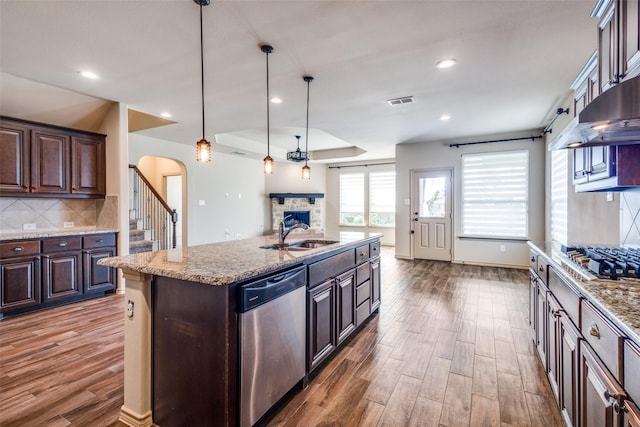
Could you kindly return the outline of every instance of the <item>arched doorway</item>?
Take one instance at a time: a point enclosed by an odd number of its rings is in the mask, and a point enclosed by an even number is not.
[[[186,192],[187,184],[186,169],[183,163],[177,160],[169,158],[154,156],[144,156],[139,161],[137,166],[140,171],[173,210],[174,208],[178,214],[178,221],[176,224],[176,247],[187,246],[187,211]]]

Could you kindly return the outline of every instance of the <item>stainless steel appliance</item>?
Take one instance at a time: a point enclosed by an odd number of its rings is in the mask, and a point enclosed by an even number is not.
[[[572,273],[577,273],[584,280],[602,279],[615,280],[622,280],[630,282],[636,281],[640,284],[640,248],[616,247],[576,246],[562,246],[562,252],[565,256],[562,260],[563,265]]]
[[[306,267],[303,266],[241,286],[239,298],[240,368],[240,427],[252,426],[277,402],[305,376],[306,282]]]

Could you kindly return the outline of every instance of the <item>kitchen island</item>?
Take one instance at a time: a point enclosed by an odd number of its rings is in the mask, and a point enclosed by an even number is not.
[[[306,319],[306,373],[313,371],[367,319],[376,312],[380,304],[379,233],[344,232],[328,234],[302,232],[291,234],[287,239],[291,246],[284,249],[263,248],[277,243],[277,235],[102,259],[99,264],[122,269],[126,280],[125,352],[124,373],[125,377],[124,404],[121,411],[121,421],[130,426],[199,424],[233,426],[239,423],[239,361],[242,351],[239,344],[239,290],[244,284],[297,268],[302,268],[307,276]],[[296,246],[302,240],[309,242],[308,247]]]

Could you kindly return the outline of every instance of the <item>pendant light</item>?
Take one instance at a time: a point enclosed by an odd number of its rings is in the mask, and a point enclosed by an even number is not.
[[[314,80],[314,78],[310,76],[304,76],[303,79],[307,84],[307,99],[306,122],[305,152],[306,153],[305,160],[305,164],[302,168],[302,179],[310,180],[311,176],[311,169],[308,165],[308,161],[309,153],[308,149],[309,117],[309,102],[310,82]]]
[[[201,70],[201,93],[202,115],[202,139],[197,142],[196,153],[196,161],[198,162],[207,163],[211,161],[211,143],[205,139],[205,117],[204,94],[204,70],[203,47],[203,28],[202,7],[210,4],[210,0],[192,0],[200,6],[200,48]]]
[[[300,148],[300,140],[301,136],[299,135],[294,135],[297,140],[297,147],[295,151],[287,152],[287,160],[297,162],[306,161],[307,159],[307,152],[305,151],[301,151]]]
[[[263,160],[263,169],[265,174],[273,174],[274,166],[274,161],[270,154],[270,123],[269,106],[270,102],[269,95],[269,62],[268,58],[269,54],[273,52],[273,47],[269,45],[262,45],[260,48],[263,53],[265,53],[266,59],[266,77],[267,99],[267,156]]]

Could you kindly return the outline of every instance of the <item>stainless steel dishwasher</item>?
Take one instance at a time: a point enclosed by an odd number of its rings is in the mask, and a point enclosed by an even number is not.
[[[240,368],[240,427],[253,426],[268,410],[300,381],[305,376],[306,280],[306,267],[303,266],[241,286],[239,298]]]

